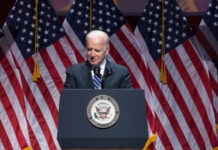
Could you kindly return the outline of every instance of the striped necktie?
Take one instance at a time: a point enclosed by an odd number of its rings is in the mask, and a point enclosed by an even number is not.
[[[100,77],[95,74],[94,75],[93,81],[94,87],[94,89],[101,89],[101,77]]]

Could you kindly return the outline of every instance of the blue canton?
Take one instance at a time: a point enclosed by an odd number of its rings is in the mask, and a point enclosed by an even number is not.
[[[144,10],[143,15],[138,24],[139,31],[140,31],[148,47],[149,51],[153,58],[155,60],[160,58],[162,54],[162,0],[149,0],[149,1]],[[165,53],[167,53],[175,48],[184,41],[188,39],[192,34],[191,28],[189,27],[185,17],[184,16],[180,8],[176,2],[175,0],[165,0],[164,6],[164,10],[165,38]]]
[[[126,20],[119,10],[118,10],[113,2],[113,0],[92,0],[92,24],[91,28],[92,30],[96,29],[101,30],[107,32],[109,36],[110,36],[118,30],[126,21]],[[67,20],[71,26],[74,31],[80,39],[85,46],[85,38],[86,34],[90,31],[90,1],[88,0],[74,0],[73,3],[72,8],[71,6],[70,11],[67,16]]]
[[[11,31],[12,35],[16,42],[22,54],[25,58],[30,56],[35,53],[35,17],[36,19],[35,12],[35,1],[33,0],[17,0],[12,9],[6,21],[7,25]],[[41,50],[45,48],[50,45],[61,37],[65,35],[64,29],[63,29],[58,17],[57,16],[54,10],[48,2],[47,0],[38,0],[38,36],[39,50]]]
[[[208,8],[203,18],[203,19],[209,28],[211,32],[215,37],[218,41],[218,1],[216,0],[212,0],[210,3]]]

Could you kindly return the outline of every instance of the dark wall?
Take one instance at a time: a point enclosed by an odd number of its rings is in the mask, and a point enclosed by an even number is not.
[[[15,1],[16,0],[4,0],[1,2],[0,9],[0,25],[3,25],[7,17],[9,12],[13,5]],[[196,15],[194,16],[189,15],[187,16],[186,17],[189,23],[192,27],[194,31],[196,30],[198,25],[199,25],[200,22],[202,17],[201,15],[197,16]],[[126,16],[133,30],[134,30],[139,18],[139,16]],[[60,16],[61,21],[63,21],[65,17],[66,16]]]

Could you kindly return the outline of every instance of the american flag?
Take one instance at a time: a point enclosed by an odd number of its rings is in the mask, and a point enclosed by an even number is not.
[[[151,133],[149,134],[157,134],[157,139],[153,146],[157,149],[174,149],[178,150],[183,149],[207,149],[209,150],[217,146],[217,138],[215,125],[215,121],[212,104],[212,95],[209,77],[204,65],[189,39],[193,35],[182,12],[175,0],[164,0],[164,18],[165,56],[165,61],[167,76],[167,84],[163,84],[160,80],[161,57],[162,47],[162,0],[150,0],[146,6],[143,14],[139,22],[135,31],[135,34],[147,59],[149,79],[150,83],[152,96],[151,99],[146,99],[148,104],[148,120]]]
[[[24,104],[20,104],[27,123],[28,131],[23,130],[27,128],[21,126],[21,129],[24,135],[23,137],[29,137],[29,142],[28,139],[23,140],[17,137],[22,133],[17,130],[11,130],[8,127],[15,125],[10,119],[8,122],[9,126],[3,126],[5,137],[9,139],[8,143],[3,143],[4,149],[9,149],[8,144],[10,144],[12,149],[19,149],[26,148],[22,145],[30,146],[34,149],[61,149],[57,140],[58,113],[59,107],[60,91],[63,87],[66,75],[65,74],[66,68],[75,63],[73,61],[75,56],[70,43],[68,43],[66,35],[62,26],[54,10],[47,0],[38,0],[38,36],[39,56],[38,54],[39,62],[39,66],[41,74],[40,80],[35,83],[32,79],[34,64],[35,48],[35,20],[37,17],[35,14],[35,1],[31,0],[17,0],[11,10],[8,16],[5,24],[3,28],[8,45],[13,58],[16,69],[12,68],[7,68],[7,71],[15,72],[15,73],[19,72],[18,81],[20,82],[13,82],[11,77],[5,77],[12,85],[7,87],[5,83],[2,84],[6,91],[11,90],[17,91],[20,87],[23,95]],[[5,117],[10,115],[9,111],[5,106]],[[15,112],[18,121],[21,113]],[[16,99],[9,97],[7,101],[11,100],[15,101]],[[18,142],[27,140],[25,144]],[[26,136],[26,131],[30,135]],[[18,101],[22,97],[18,97]]]
[[[20,76],[19,72],[15,66],[12,56],[2,31],[2,29],[0,29],[0,92],[1,90],[0,97],[0,149],[4,149],[23,148],[27,147],[30,144],[28,131],[27,126],[26,118],[26,114],[24,106],[24,98],[22,88],[20,85]],[[16,130],[17,134],[14,134]],[[12,144],[11,141],[15,141]],[[11,131],[11,134],[7,134],[10,133]]]
[[[218,13],[218,1],[216,0],[212,0],[209,5],[207,10],[204,15],[196,34],[191,40],[193,44],[196,48],[203,61],[205,62],[208,68],[210,77],[213,96],[214,109],[216,120],[217,123],[218,121],[218,78],[217,69],[214,64],[213,61],[214,60],[218,62]]]
[[[144,59],[144,54],[140,53],[140,49],[137,41],[127,21],[115,5],[112,0],[74,0],[72,5],[66,18],[63,25],[71,43],[75,47],[74,49],[76,56],[76,61],[80,62],[85,60],[86,58],[85,38],[86,34],[90,31],[90,25],[92,30],[96,29],[106,31],[110,37],[110,53],[107,58],[111,61],[113,61],[117,63],[125,66],[129,68],[130,73],[131,77],[130,77],[134,88],[138,88],[147,89],[146,74],[145,70],[146,66]],[[90,7],[90,1],[91,2],[91,9]],[[90,16],[91,18],[91,25],[90,22]],[[90,9],[92,10],[90,14]]]

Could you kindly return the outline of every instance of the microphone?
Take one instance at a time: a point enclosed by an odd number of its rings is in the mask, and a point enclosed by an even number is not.
[[[105,76],[110,76],[112,73],[112,68],[108,66],[106,66],[105,71]]]
[[[100,73],[100,66],[95,66],[93,70],[95,75],[99,76],[97,77],[102,77]]]

